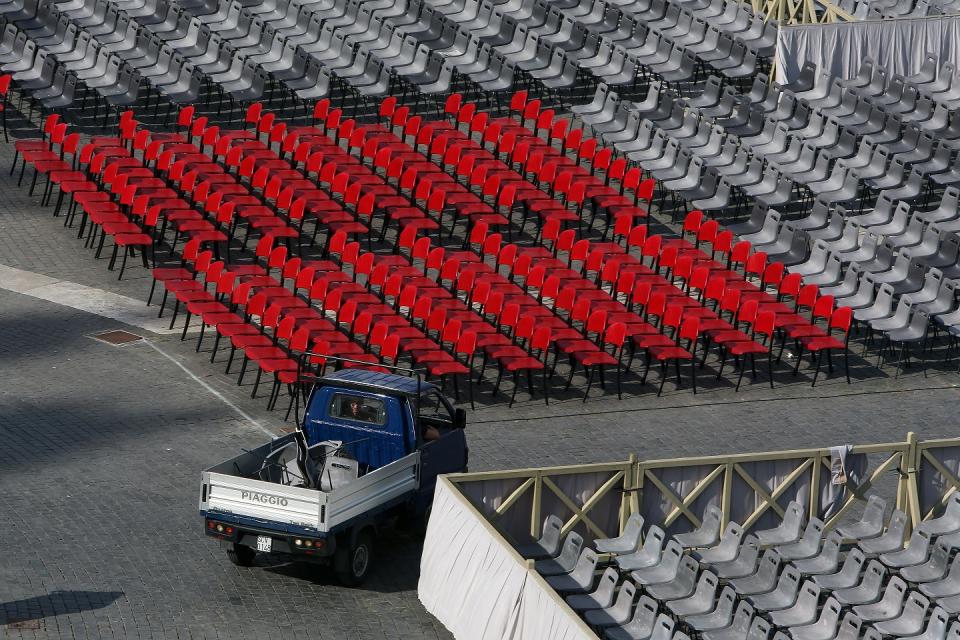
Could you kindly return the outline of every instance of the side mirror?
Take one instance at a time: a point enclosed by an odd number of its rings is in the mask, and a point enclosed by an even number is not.
[[[467,415],[465,409],[457,408],[454,413],[454,428],[465,429],[467,422]]]

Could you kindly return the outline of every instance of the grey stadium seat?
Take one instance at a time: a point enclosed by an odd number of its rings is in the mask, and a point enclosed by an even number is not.
[[[948,501],[943,515],[935,519],[923,522],[918,526],[918,530],[922,531],[931,535],[945,535],[960,531],[960,492],[954,492]]]
[[[700,526],[696,530],[686,533],[674,535],[674,539],[684,548],[690,548],[709,547],[715,545],[720,539],[722,513],[720,509],[713,505],[709,505],[705,510]]]
[[[859,542],[858,546],[867,554],[874,555],[891,552],[902,549],[907,518],[906,514],[896,509],[891,516],[887,530],[883,535],[875,538]]]
[[[893,619],[900,615],[903,610],[908,589],[906,583],[898,577],[894,576],[888,582],[879,601],[869,604],[854,605],[853,610],[864,622],[879,622]]]
[[[714,546],[700,551],[695,554],[699,559],[701,563],[708,564],[732,561],[737,555],[744,531],[738,523],[730,522],[725,529],[718,544]]]
[[[595,589],[591,593],[570,595],[566,597],[566,604],[576,611],[583,611],[591,609],[600,609],[608,607],[613,603],[616,587],[619,580],[619,574],[615,567],[608,567],[601,576]]]
[[[771,529],[755,532],[755,534],[763,545],[775,545],[788,544],[796,542],[800,539],[803,528],[804,516],[804,511],[802,506],[795,501],[791,501],[786,508],[783,520],[778,527]]]
[[[660,527],[655,526],[651,526],[648,531],[642,547],[637,551],[633,553],[625,555],[617,556],[615,560],[621,569],[626,571],[639,569],[653,566],[659,563],[662,553],[662,546],[666,535]]]
[[[607,629],[605,635],[608,640],[652,640],[655,636],[661,640],[669,640],[673,632],[674,624],[672,620],[664,614],[658,614],[658,604],[648,596],[641,596],[638,601],[632,619],[625,624]]]
[[[839,571],[830,574],[816,575],[813,579],[825,589],[834,590],[849,588],[855,586],[859,582],[861,573],[866,562],[865,556],[859,548],[854,548],[849,550],[842,566]]]
[[[568,573],[560,575],[544,576],[547,582],[556,592],[564,592],[583,593],[592,588],[594,574],[599,558],[595,551],[584,547],[573,570]]]
[[[636,551],[640,543],[644,519],[641,514],[633,514],[629,518],[622,534],[616,538],[604,539],[599,539],[594,541],[594,546],[597,551],[601,553],[605,553],[628,554]]]
[[[807,559],[801,560],[795,560],[793,563],[803,574],[808,576],[815,575],[827,574],[835,572],[839,564],[840,546],[842,542],[842,537],[837,531],[833,531],[828,534],[823,543],[822,547],[817,555]]]
[[[866,604],[875,602],[880,598],[883,582],[887,574],[887,568],[878,561],[873,560],[868,563],[860,581],[855,586],[844,589],[835,590],[832,595],[845,605],[855,605]]]
[[[584,615],[584,620],[590,625],[596,627],[604,627],[622,625],[630,620],[634,600],[636,593],[636,587],[631,581],[627,580],[621,586],[614,604],[608,608],[589,610]]]
[[[646,586],[671,582],[676,578],[680,568],[681,561],[684,556],[682,547],[674,540],[669,540],[662,553],[660,562],[653,566],[636,570],[631,573],[631,577],[639,584]]]
[[[860,521],[851,525],[837,527],[836,531],[845,538],[857,542],[878,537],[882,534],[884,525],[884,516],[887,502],[879,496],[870,495]]]
[[[781,574],[774,591],[749,597],[755,607],[770,612],[781,610],[790,607],[796,602],[801,578],[800,572],[795,568],[788,565]]]
[[[729,624],[722,628],[705,631],[700,635],[706,640],[745,640],[755,615],[755,611],[751,605],[744,601],[740,601]]]
[[[563,525],[563,520],[554,515],[549,515],[545,520],[542,533],[540,539],[530,544],[520,545],[516,548],[519,554],[525,558],[530,559],[536,559],[551,558],[557,556],[559,552],[561,543],[561,532]]]
[[[813,622],[803,625],[791,626],[789,631],[793,640],[833,640],[837,634],[842,606],[835,598],[828,598],[821,609],[819,617]]]
[[[755,573],[747,577],[731,580],[731,583],[741,596],[748,596],[771,592],[775,589],[782,561],[778,552],[773,549],[767,549],[761,557],[759,564]]]
[[[583,538],[578,533],[571,531],[567,536],[562,545],[560,554],[555,558],[539,560],[536,561],[534,567],[543,576],[566,574],[573,570],[580,555],[581,548],[583,547]]]

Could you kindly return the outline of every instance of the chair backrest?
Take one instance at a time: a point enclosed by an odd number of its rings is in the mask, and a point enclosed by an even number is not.
[[[751,623],[746,636],[746,640],[766,640],[769,638],[771,630],[771,623],[759,616],[756,616]]]

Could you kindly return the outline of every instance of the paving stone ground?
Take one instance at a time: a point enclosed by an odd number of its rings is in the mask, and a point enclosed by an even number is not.
[[[266,413],[263,398],[249,399],[250,383],[238,389],[234,376],[223,376],[224,353],[214,365],[177,336],[144,335],[148,340],[115,347],[89,337],[112,328],[143,332],[108,319],[3,289],[0,284],[0,463],[0,638],[450,638],[449,634],[418,604],[416,588],[420,548],[418,539],[402,531],[387,533],[372,579],[361,589],[341,588],[326,570],[261,559],[251,570],[233,567],[215,544],[204,539],[197,511],[200,470],[263,441],[265,432],[284,429],[281,412]],[[511,410],[503,395],[491,400],[489,385],[482,386],[479,406],[470,416],[471,470],[481,470],[619,460],[634,452],[644,459],[903,439],[910,429],[923,438],[957,436],[958,377],[951,366],[933,365],[925,378],[915,367],[893,380],[892,366],[877,372],[871,360],[853,359],[854,384],[847,386],[840,372],[811,389],[809,376],[791,377],[784,362],[777,370],[777,389],[771,391],[762,378],[735,393],[729,371],[721,383],[711,383],[704,372],[700,393],[668,384],[663,398],[632,376],[625,381],[623,401],[596,388],[584,404],[581,384],[548,406],[522,392]],[[7,177],[11,148],[0,144],[0,263],[145,300],[149,285],[146,272],[135,265],[121,283],[45,208]],[[208,384],[205,389],[177,363]]]

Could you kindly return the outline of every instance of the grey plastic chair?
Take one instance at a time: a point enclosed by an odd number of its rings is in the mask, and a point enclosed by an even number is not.
[[[840,546],[844,538],[836,531],[828,533],[819,552],[816,556],[802,560],[795,560],[793,563],[804,575],[809,576],[834,573],[837,569],[839,562]]]
[[[725,529],[718,544],[712,547],[694,553],[701,563],[708,564],[733,561],[736,557],[739,550],[740,542],[744,533],[742,528],[738,523],[730,522]]]
[[[815,518],[811,518],[807,524],[802,537],[796,543],[785,545],[778,545],[777,549],[785,561],[806,559],[816,556],[820,549],[825,525],[822,520]]]
[[[719,582],[718,576],[709,571],[704,571],[700,576],[693,594],[688,597],[676,600],[666,601],[666,607],[677,617],[687,617],[707,613],[713,610]]]
[[[770,613],[770,619],[777,626],[783,628],[810,624],[817,620],[818,604],[822,590],[813,580],[807,580],[800,587],[796,601],[791,607]]]
[[[619,574],[615,567],[608,567],[601,576],[595,589],[591,593],[570,595],[566,597],[566,604],[576,611],[583,611],[593,609],[602,609],[612,605],[615,594],[616,586],[619,580]]]
[[[876,629],[871,626],[867,626],[864,631],[861,640],[883,640],[883,636]]]
[[[778,611],[790,607],[796,602],[802,574],[795,568],[788,565],[781,574],[773,591],[748,597],[752,604],[759,610],[765,610],[769,612]]]
[[[960,492],[954,492],[948,501],[943,515],[935,519],[922,522],[917,528],[919,530],[935,536],[951,534],[956,532],[960,532]]]
[[[900,636],[904,640],[945,640],[947,636],[947,627],[949,620],[949,616],[945,610],[941,607],[935,607],[932,612],[922,633],[912,636]]]
[[[865,554],[875,555],[892,552],[903,548],[903,540],[905,532],[907,517],[905,513],[896,509],[891,516],[887,530],[884,534],[879,537],[859,542],[858,545]]]
[[[756,536],[763,545],[778,545],[794,543],[800,540],[804,519],[804,508],[797,502],[791,501],[786,508],[782,522],[775,528],[755,532]]]
[[[945,576],[940,580],[928,582],[918,585],[919,590],[930,598],[937,599],[960,595],[960,555],[956,555],[950,564],[949,569]]]
[[[930,534],[920,530],[915,530],[911,536],[906,548],[893,552],[881,554],[879,558],[881,562],[889,567],[896,569],[922,564],[927,560],[931,540]]]
[[[711,612],[683,617],[683,621],[699,632],[722,629],[728,627],[732,621],[735,605],[737,600],[735,591],[732,587],[728,586],[721,591],[716,601],[716,606]]]
[[[952,617],[960,614],[960,595],[953,596],[942,598],[937,601],[938,606],[942,608]],[[960,638],[960,634],[956,634],[958,638]],[[949,636],[954,637],[951,632]]]
[[[601,553],[629,554],[634,552],[639,547],[644,520],[642,514],[633,514],[628,519],[623,532],[620,536],[614,538],[604,539],[598,539],[594,541],[594,548]]]
[[[767,549],[761,556],[759,564],[755,573],[749,576],[731,580],[731,583],[742,597],[772,592],[776,587],[782,560],[778,552],[773,549]]]
[[[631,619],[631,614],[636,593],[636,586],[630,580],[623,582],[617,594],[616,600],[613,605],[604,609],[596,609],[587,611],[584,615],[584,620],[590,625],[596,627],[606,627],[624,624]]]
[[[929,599],[917,592],[910,592],[900,613],[897,617],[884,621],[874,623],[874,627],[884,635],[901,637],[917,635],[922,632],[930,603]]]
[[[815,575],[812,579],[825,589],[832,590],[846,589],[855,586],[860,580],[861,572],[866,562],[866,558],[862,551],[858,548],[854,548],[849,550],[842,566],[839,571],[833,573],[821,575]]]
[[[583,539],[581,535],[575,532],[571,531],[567,536],[563,543],[559,556],[555,558],[539,560],[536,561],[534,567],[540,574],[545,576],[565,574],[570,572],[575,567],[583,545]]]
[[[834,598],[828,598],[821,609],[819,617],[813,622],[807,624],[791,626],[789,630],[793,640],[833,640],[838,634],[838,627],[840,623],[840,616],[842,605]]]
[[[643,544],[639,550],[631,554],[616,556],[615,560],[621,569],[627,571],[651,567],[659,563],[662,553],[662,548],[666,533],[659,527],[655,526],[651,526],[648,531]]]
[[[731,561],[711,564],[711,569],[722,579],[727,580],[744,577],[754,574],[760,552],[759,541],[756,536],[751,534],[743,538],[736,557]]]
[[[835,590],[832,595],[844,605],[858,605],[872,603],[880,599],[883,582],[887,574],[887,568],[875,559],[868,563],[861,580],[853,587]]]
[[[737,605],[732,618],[726,626],[719,628],[702,631],[701,636],[707,640],[745,640],[755,615],[755,611],[751,605],[745,601],[741,600]]]
[[[756,616],[752,621],[745,640],[768,640],[772,629],[771,623],[759,616]]]
[[[669,540],[662,553],[660,561],[655,565],[633,571],[630,576],[639,584],[646,586],[666,583],[674,580],[677,576],[683,556],[683,548],[674,540]]]
[[[933,545],[928,560],[922,564],[906,567],[900,570],[900,575],[904,580],[915,584],[932,582],[943,579],[947,573],[952,547],[948,544],[944,544],[942,537]]]
[[[555,591],[567,593],[586,593],[593,585],[593,576],[599,560],[598,554],[591,549],[584,547],[572,571],[566,574],[547,576],[543,577]]]
[[[908,590],[906,583],[895,575],[888,582],[879,601],[869,604],[854,605],[853,610],[865,623],[880,622],[893,619],[900,615],[903,610]]]
[[[694,559],[686,555],[681,558],[676,576],[672,581],[660,584],[648,584],[645,588],[650,595],[661,601],[676,600],[688,597],[694,593],[697,582],[697,574],[699,570],[699,563]]]
[[[845,538],[857,542],[875,538],[881,535],[883,531],[886,501],[878,495],[870,495],[859,522],[850,525],[837,527],[836,531]]]
[[[548,515],[544,522],[542,533],[540,538],[537,542],[517,546],[516,551],[525,558],[537,560],[547,558],[553,558],[559,554],[561,542],[561,531],[564,523],[562,519],[555,515]]]
[[[647,606],[643,604],[643,597],[641,599],[633,620],[625,625],[606,629],[605,636],[608,640],[671,640],[674,633],[675,622],[665,614],[656,615],[656,603],[653,603],[652,615],[655,616],[651,624],[647,625],[646,616],[651,614]]]
[[[665,638],[669,638],[672,633],[674,625],[673,621],[663,614],[658,615],[658,603],[648,596],[641,596],[638,601],[631,620],[625,624],[607,629],[605,635],[610,640],[646,640],[655,634],[659,624],[665,629],[660,633]]]

